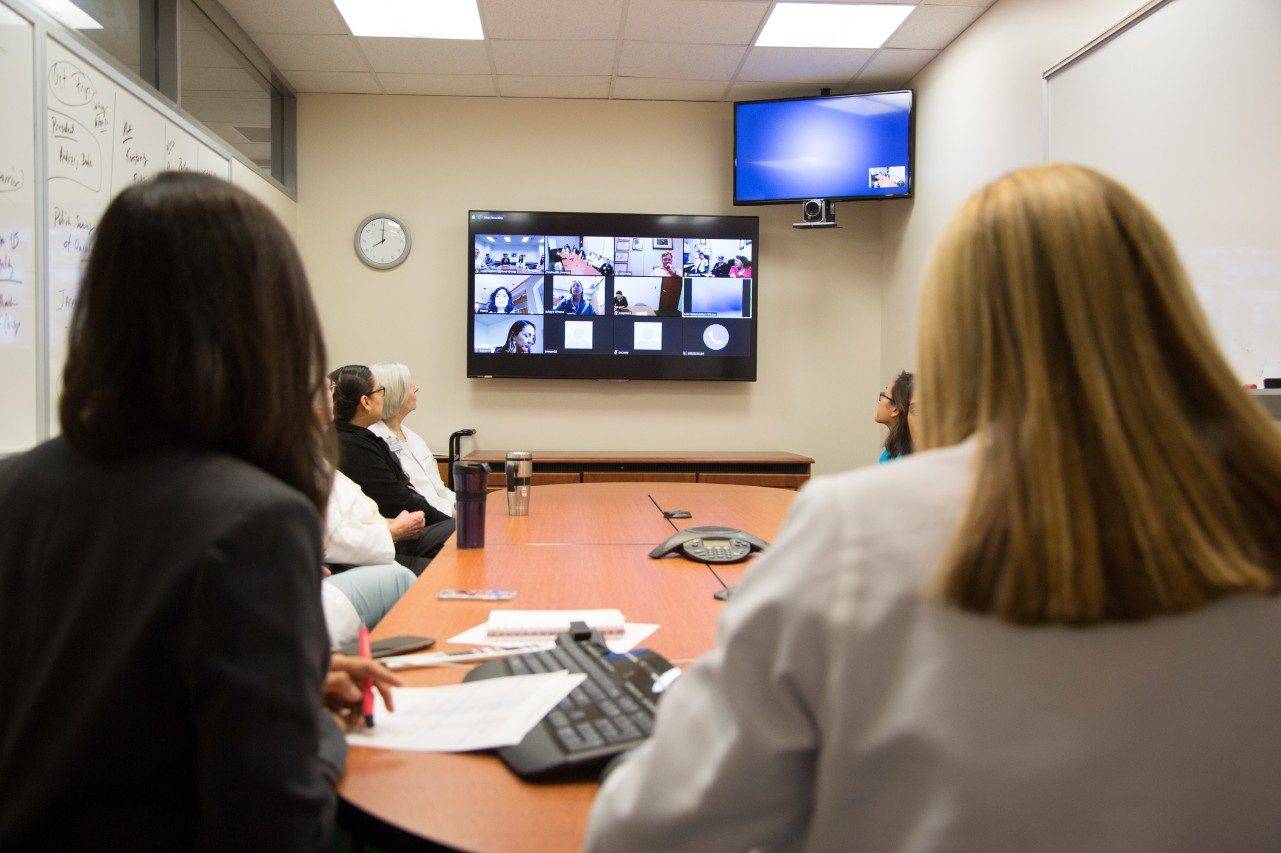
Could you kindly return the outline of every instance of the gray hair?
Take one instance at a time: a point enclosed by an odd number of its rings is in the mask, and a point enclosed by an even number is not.
[[[402,363],[376,363],[370,368],[379,383],[385,387],[383,420],[387,421],[395,417],[403,404],[411,384],[411,375],[407,366]]]

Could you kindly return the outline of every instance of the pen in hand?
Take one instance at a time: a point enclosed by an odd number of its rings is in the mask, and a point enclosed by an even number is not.
[[[365,727],[372,728],[374,724],[373,682],[371,678],[366,678],[362,685],[362,705]],[[372,654],[368,629],[362,624],[359,629],[358,638],[359,653],[362,659],[368,661],[372,660]]]
[[[324,703],[340,723],[340,727],[347,731],[364,728],[364,712],[366,708],[366,698],[372,698],[362,687],[369,682],[382,695],[384,706],[389,711],[394,710],[393,687],[403,686],[402,679],[377,661],[334,653],[330,659],[330,667],[324,683]]]

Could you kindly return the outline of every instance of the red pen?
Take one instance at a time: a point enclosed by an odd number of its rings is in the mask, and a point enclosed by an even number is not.
[[[362,689],[363,693],[362,702],[364,719],[366,727],[374,727],[374,713],[373,684],[372,679],[365,679]],[[358,634],[358,645],[360,656],[367,661],[372,659],[371,647],[368,629],[361,624]]]

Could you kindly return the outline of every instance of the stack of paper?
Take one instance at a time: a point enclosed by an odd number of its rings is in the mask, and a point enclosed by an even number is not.
[[[585,679],[585,674],[560,672],[504,677],[430,688],[401,688],[394,691],[395,712],[388,712],[376,691],[375,727],[346,735],[349,745],[399,750],[438,752],[460,752],[509,746],[519,743],[536,724]]]
[[[628,652],[657,630],[660,625],[625,622],[619,610],[549,610],[545,611],[491,610],[488,621],[449,638],[448,642],[458,644],[507,646],[554,640],[558,634],[568,629],[571,622],[584,620],[590,627],[601,625],[608,629],[609,633],[602,630],[607,646],[615,653]],[[520,633],[509,633],[513,626],[519,626]],[[536,626],[540,633],[532,632]]]

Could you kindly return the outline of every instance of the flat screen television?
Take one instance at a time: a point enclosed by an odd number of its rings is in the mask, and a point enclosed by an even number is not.
[[[467,376],[474,378],[756,380],[759,223],[758,217],[491,211],[468,212]]]
[[[734,110],[734,204],[739,205],[796,202],[821,198],[834,201],[911,196],[912,186],[913,93],[907,90],[880,93],[735,103]]]

